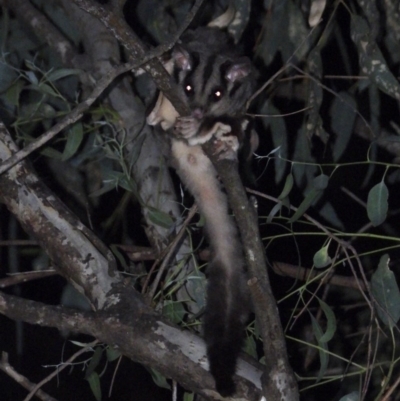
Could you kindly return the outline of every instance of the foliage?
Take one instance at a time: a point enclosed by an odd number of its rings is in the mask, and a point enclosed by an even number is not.
[[[400,59],[400,19],[393,3],[384,1],[378,9],[374,1],[327,2],[286,0],[278,2],[241,2],[252,7],[244,37],[247,51],[258,68],[261,92],[252,102],[250,107],[261,142],[253,165],[257,189],[248,191],[259,196],[259,220],[268,259],[274,271],[270,271],[300,388],[306,400],[315,400],[328,391],[344,400],[380,400],[390,390],[397,394],[395,378],[399,376],[397,341],[400,312],[400,296],[396,280],[399,275],[399,256],[398,193],[400,182],[399,112],[400,85],[397,78]],[[142,230],[133,230],[129,221],[140,221],[142,212],[147,209],[150,223],[172,233],[183,221],[158,207],[150,207],[140,196],[137,179],[133,174],[137,157],[126,158],[126,149],[131,143],[119,120],[117,112],[100,100],[80,121],[72,125],[31,159],[42,174],[50,170],[57,181],[60,166],[68,166],[87,181],[78,185],[73,181],[59,181],[79,216],[89,210],[94,227],[109,244],[121,243],[148,246],[151,239],[145,237]],[[0,28],[3,50],[0,66],[0,118],[13,128],[20,147],[31,142],[76,106],[82,86],[82,69],[64,67],[42,39],[32,40],[4,7]],[[198,332],[204,299],[205,276],[202,264],[194,271],[182,274],[182,266],[203,247],[200,221],[189,224],[191,254],[171,264],[151,294],[153,306],[171,321]],[[132,27],[141,26],[148,41],[166,42],[165,33],[173,33],[188,11],[190,2],[144,1],[126,3],[126,18]],[[152,264],[131,262],[128,255],[113,247],[121,267],[141,291],[146,292],[154,281]],[[35,1],[36,5],[77,44],[81,41],[69,18],[50,2]],[[97,400],[101,399],[100,375],[96,370],[104,348],[98,347],[85,375]],[[247,352],[267,365],[259,351],[260,339],[256,322],[248,326]],[[140,101],[147,103],[154,88],[149,79],[133,78],[134,91]],[[191,201],[181,188],[178,192],[183,211]],[[205,17],[218,15],[224,7],[206,7]],[[169,386],[163,377],[153,370],[152,375],[158,385]],[[179,291],[190,282],[192,291],[184,298]],[[135,142],[135,151],[140,153],[140,142]],[[72,183],[75,193],[67,191]]]

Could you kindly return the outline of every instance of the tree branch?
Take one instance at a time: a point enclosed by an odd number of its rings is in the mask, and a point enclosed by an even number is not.
[[[15,285],[28,282],[34,280],[43,278],[56,275],[58,274],[56,270],[47,270],[43,271],[33,271],[14,274],[6,278],[0,280],[0,288],[4,288]]]
[[[257,217],[251,207],[238,172],[238,160],[230,160],[219,157],[211,141],[203,145],[203,149],[212,162],[226,190],[230,205],[233,211],[239,230],[248,267],[249,279],[248,283],[252,298],[257,320],[259,324],[263,341],[263,347],[266,363],[263,378],[263,394],[270,396],[269,400],[289,400],[294,401],[299,399],[297,382],[288,360],[285,338],[280,319],[276,302],[272,292],[267,272],[264,250],[259,233]]]
[[[2,5],[12,10],[23,25],[29,26],[36,35],[43,38],[46,43],[58,54],[61,59],[63,64],[70,67],[74,65],[74,60],[82,59],[81,58],[74,47],[58,29],[58,28],[47,19],[44,14],[38,11],[38,9],[33,6],[31,2],[24,0],[2,0]]]
[[[26,162],[22,162],[0,176],[0,200],[20,222],[26,232],[31,233],[53,261],[59,272],[66,277],[87,296],[92,305],[96,309],[102,309],[108,304],[115,303],[109,295],[121,280],[119,274],[110,263],[110,255],[99,250],[106,248],[98,241],[90,241],[91,233],[83,225],[40,180],[31,170]],[[0,159],[5,160],[10,158],[18,149],[12,140],[4,124],[0,122]]]
[[[220,400],[219,394],[212,390],[215,382],[208,371],[205,345],[202,339],[187,331],[180,330],[155,313],[151,308],[144,305],[141,309],[121,310],[116,314],[112,312],[79,312],[59,306],[50,306],[4,294],[0,292],[0,313],[14,320],[21,320],[31,324],[48,327],[91,335],[100,341],[115,347],[124,355],[146,366],[152,366],[162,374],[177,381],[185,387],[212,400]],[[256,365],[240,360],[238,368],[239,380],[238,392],[234,399],[259,400],[261,388],[260,378],[261,372]]]
[[[91,0],[72,0],[76,5],[97,18],[112,32],[114,36],[126,49],[131,57],[138,59],[142,58],[145,54],[147,50],[145,46],[128,25],[125,20],[120,18],[110,9]],[[182,115],[189,115],[189,109],[182,99],[176,85],[161,63],[158,59],[153,59],[148,61],[143,67],[152,77],[158,87],[173,104],[177,111]],[[179,33],[184,30],[199,8],[203,0],[197,0]]]

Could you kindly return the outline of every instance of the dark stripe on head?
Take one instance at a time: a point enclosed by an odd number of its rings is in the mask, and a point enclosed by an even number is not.
[[[174,68],[173,71],[172,75],[175,82],[178,83],[179,83],[179,75],[181,71],[181,69],[179,68]]]
[[[212,74],[215,64],[217,56],[217,55],[214,54],[210,56],[207,61],[203,71],[202,88],[202,92],[204,92],[205,88],[209,78],[213,75]]]
[[[237,83],[236,81],[232,89],[230,90],[229,95],[230,98],[233,98],[238,90],[242,87],[242,82],[238,81]]]
[[[191,68],[186,74],[183,81],[184,84],[187,83],[191,82],[191,78],[198,66],[200,61],[199,57],[199,53],[195,52],[194,52],[190,54],[191,60]]]
[[[220,67],[221,82],[224,82],[226,86],[227,79],[226,76],[228,70],[232,64],[233,63],[229,60],[227,60],[221,64]]]

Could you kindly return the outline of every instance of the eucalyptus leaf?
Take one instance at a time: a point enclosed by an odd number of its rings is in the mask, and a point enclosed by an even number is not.
[[[309,208],[315,200],[320,195],[321,191],[314,188],[312,188],[301,203],[296,211],[293,216],[289,219],[288,223],[290,224],[293,223],[299,219]]]
[[[206,282],[206,278],[204,273],[198,269],[195,269],[186,279],[186,290],[191,299],[195,302],[199,310],[205,307],[205,302]]]
[[[383,180],[377,184],[369,191],[367,203],[367,211],[368,217],[371,222],[375,227],[381,224],[386,220],[388,209],[388,201],[389,193],[387,187]]]
[[[59,94],[49,85],[45,83],[42,83],[38,85],[30,85],[29,88],[36,90],[41,93],[55,97],[59,97]]]
[[[54,82],[63,78],[73,75],[78,75],[83,71],[79,69],[72,69],[62,68],[60,69],[54,70],[47,74],[47,78],[49,81]]]
[[[110,346],[109,345],[106,349],[106,353],[107,359],[109,362],[112,362],[117,359],[122,355],[121,352],[114,348]]]
[[[149,220],[153,223],[159,226],[164,228],[169,229],[173,226],[174,222],[174,221],[171,216],[167,213],[157,209],[153,208],[149,208],[148,215]]]
[[[85,374],[85,378],[88,379],[88,378],[95,370],[99,364],[103,353],[103,348],[99,346],[95,348],[95,351],[86,370]]]
[[[195,397],[194,393],[191,393],[185,392],[183,396],[183,401],[194,401]]]
[[[295,213],[287,223],[292,223],[298,220],[308,209],[313,203],[321,194],[327,186],[329,181],[329,177],[323,174],[321,174],[313,179],[313,186],[304,199],[300,205]]]
[[[238,1],[234,2],[235,9],[236,13],[235,17],[228,26],[228,31],[236,44],[239,41],[248,23],[250,17],[251,5],[251,1],[249,0],[244,1]]]
[[[293,180],[293,176],[291,173],[287,175],[285,182],[284,187],[281,193],[278,197],[278,199],[282,200],[282,199],[287,197],[292,189],[293,188],[294,178]]]
[[[17,72],[8,65],[5,63],[0,61],[0,94],[5,91],[12,85],[19,81],[24,82],[20,78],[17,82],[16,80],[18,76]]]
[[[284,159],[288,157],[288,139],[286,125],[283,117],[281,112],[274,106],[270,100],[268,100],[260,111],[264,114],[271,115],[271,117],[268,117],[263,120],[264,125],[269,127],[271,131],[272,141],[273,141],[274,151],[279,151],[279,155],[274,158],[275,170],[275,183],[279,183],[282,179],[284,175],[286,167],[286,163]],[[272,151],[268,154],[271,155]]]
[[[92,192],[89,196],[94,198],[102,195],[115,189],[115,183],[110,182],[105,184],[98,190]]]
[[[21,93],[25,86],[25,82],[22,80],[18,80],[12,85],[8,88],[5,94],[6,101],[11,104],[15,106],[19,106],[20,96]]]
[[[248,336],[245,341],[245,346],[244,344],[243,350],[249,355],[256,359],[258,358],[257,353],[256,344],[255,340],[253,336]]]
[[[341,92],[333,100],[330,112],[332,121],[331,126],[332,130],[336,135],[336,140],[335,140],[332,153],[334,161],[338,161],[339,159],[347,148],[352,133],[356,115],[356,103],[353,97],[345,92]]]
[[[313,187],[317,189],[318,190],[323,190],[327,188],[329,180],[329,178],[328,176],[324,174],[320,174],[320,175],[314,178],[313,183]]]
[[[345,229],[344,225],[342,221],[339,217],[334,207],[331,202],[327,201],[320,209],[319,207],[319,215],[321,216],[331,224],[340,230],[344,231]]]
[[[312,163],[315,162],[315,158],[311,155],[310,144],[305,133],[305,122],[296,136],[295,148],[293,158],[295,160],[303,162],[308,162]],[[292,168],[292,172],[294,177],[295,182],[298,187],[301,187],[305,184],[310,185],[317,170],[317,166],[313,164],[314,165],[307,165],[303,163],[294,163]]]
[[[102,397],[102,395],[100,381],[99,375],[95,372],[93,372],[85,379],[88,381],[93,394],[95,397],[97,401],[101,401]]]
[[[350,393],[342,397],[341,397],[339,401],[359,401],[360,399],[360,393],[358,391],[354,391]]]
[[[162,314],[167,317],[168,320],[176,324],[181,323],[183,319],[187,312],[186,311],[182,303],[183,302],[173,301],[165,301],[163,309]]]
[[[316,382],[319,382],[325,374],[328,367],[329,360],[328,347],[326,342],[321,340],[324,334],[319,324],[312,314],[310,314],[313,332],[318,344],[319,348],[320,365],[320,369],[317,377]]]
[[[306,137],[310,139],[314,135],[318,135],[325,144],[327,144],[328,136],[323,127],[323,121],[320,114],[320,109],[323,99],[323,90],[321,86],[313,80],[309,80],[308,87],[308,94],[307,105],[309,109],[306,123],[304,127]],[[317,78],[321,78],[323,73],[322,68],[322,61],[319,47],[316,47],[311,51],[307,61],[308,67],[312,75]]]
[[[320,305],[320,306],[324,313],[327,320],[327,325],[325,333],[321,336],[320,341],[323,343],[330,341],[333,337],[336,331],[337,326],[335,314],[334,313],[330,306],[320,299],[318,297],[318,301]]]
[[[88,347],[89,343],[84,343],[79,341],[73,340],[69,340],[71,343],[79,347],[83,348]]]
[[[109,246],[113,254],[117,259],[120,264],[125,271],[128,271],[129,268],[127,263],[126,262],[124,257],[120,251],[117,245],[113,244]]]
[[[313,0],[311,3],[310,11],[308,19],[308,22],[311,28],[315,26],[320,22],[321,18],[326,6],[326,0]]]
[[[389,255],[385,254],[380,259],[377,270],[376,270],[371,279],[371,291],[378,305],[376,309],[378,315],[384,324],[392,328],[396,325],[400,318],[400,294],[395,275],[389,268]]]
[[[273,207],[268,215],[267,219],[267,223],[270,224],[277,213],[281,210],[282,206],[282,202],[279,202]]]
[[[353,14],[351,21],[351,35],[352,39],[357,46],[359,57],[359,62],[362,74],[366,74],[382,91],[398,100],[400,99],[400,84],[396,78],[389,69],[385,60],[375,40],[371,35],[371,31],[367,22],[363,17]]]
[[[31,82],[32,85],[33,83],[33,86],[37,86],[38,82],[38,80],[35,73],[32,71],[26,71],[26,75],[27,79]]]
[[[318,268],[323,268],[329,265],[332,261],[328,254],[329,242],[327,245],[323,247],[314,254],[313,261],[315,267]]]
[[[159,373],[159,372],[152,368],[147,368],[148,372],[149,371],[154,382],[158,387],[164,388],[169,390],[172,388],[171,387],[167,381],[166,377]]]
[[[77,122],[71,126],[68,133],[66,145],[63,152],[62,159],[64,162],[74,156],[82,142],[84,136],[83,133],[83,127],[81,122]]]

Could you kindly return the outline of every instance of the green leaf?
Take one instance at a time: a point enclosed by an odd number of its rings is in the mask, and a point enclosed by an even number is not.
[[[107,183],[105,184],[99,189],[90,193],[89,197],[98,197],[110,191],[114,190],[116,186],[115,183],[111,182],[112,183]]]
[[[313,188],[307,195],[302,202],[295,213],[294,214],[289,220],[288,222],[289,224],[294,222],[298,220],[308,209],[314,201],[320,194],[320,191]]]
[[[336,136],[332,152],[334,161],[338,161],[346,149],[352,133],[356,114],[356,103],[353,97],[345,92],[340,92],[337,97],[334,98],[330,112],[331,116],[331,127]]]
[[[95,348],[95,351],[86,370],[85,374],[85,378],[88,379],[91,374],[92,374],[99,364],[102,356],[103,350],[103,348],[99,346]]]
[[[195,269],[186,279],[186,284],[185,286],[189,296],[194,300],[199,309],[205,308],[205,299],[206,279],[204,274],[199,269]],[[183,263],[180,269],[181,272],[186,262],[183,259]],[[177,265],[181,265],[180,263]]]
[[[360,393],[358,391],[354,391],[342,397],[341,398],[339,401],[359,401],[360,399]]]
[[[318,211],[320,216],[321,216],[331,224],[340,230],[343,231],[345,230],[344,225],[340,219],[333,206],[328,200],[322,207],[320,207]]]
[[[306,123],[304,127],[306,137],[310,139],[314,135],[318,135],[325,144],[328,142],[328,136],[323,127],[323,121],[320,114],[320,109],[323,99],[323,90],[321,86],[313,80],[309,80],[308,85],[308,97],[307,105],[309,109]],[[317,78],[321,78],[323,73],[322,68],[322,62],[320,49],[317,45],[309,54],[307,62],[310,73]]]
[[[294,180],[293,177],[292,173],[291,173],[287,175],[285,182],[284,187],[281,193],[278,197],[278,199],[282,200],[288,196],[293,187]]]
[[[373,225],[375,227],[383,223],[387,217],[388,205],[388,199],[389,193],[384,181],[377,184],[369,191],[367,203],[367,211],[368,217]]]
[[[146,368],[146,370],[148,370],[155,384],[160,387],[163,388],[170,390],[171,388],[169,384],[166,379],[166,377],[162,375],[154,369],[152,368]]]
[[[73,75],[78,75],[83,71],[79,69],[70,69],[60,68],[62,69],[58,69],[51,72],[47,75],[47,79],[52,82],[54,82],[65,77]]]
[[[101,401],[102,395],[100,381],[99,375],[95,372],[93,372],[85,379],[88,381],[93,394],[95,397],[97,401]]]
[[[37,86],[33,86],[32,88],[37,90],[41,93],[56,97],[59,97],[59,94],[49,85],[45,83],[42,83]]]
[[[321,191],[327,188],[329,180],[329,178],[328,176],[324,174],[320,174],[320,175],[314,178],[313,183],[313,187]]]
[[[256,344],[253,336],[248,336],[246,339],[244,347],[244,351],[249,355],[256,359],[257,359],[258,356],[257,355]]]
[[[6,99],[6,101],[15,106],[19,106],[20,93],[21,93],[25,86],[25,85],[24,81],[20,80],[18,80],[12,85],[8,88],[5,95]]]
[[[150,208],[149,209],[148,216],[150,221],[159,226],[167,229],[171,228],[174,223],[173,219],[169,214],[157,209],[148,207]]]
[[[69,132],[67,138],[67,142],[63,152],[62,159],[64,161],[65,161],[72,157],[77,151],[82,142],[83,138],[83,127],[81,122],[77,122],[70,127]]]
[[[120,187],[132,193],[139,202],[139,203],[143,204],[142,200],[141,200],[137,185],[135,181],[130,177],[128,177],[123,174],[122,173],[122,178],[120,179],[118,183]]]
[[[327,327],[325,332],[320,339],[321,342],[326,343],[332,339],[336,331],[337,324],[336,322],[336,318],[333,311],[330,307],[330,306],[320,299],[318,298],[319,303],[324,313],[327,320]]]
[[[39,81],[38,80],[34,72],[32,71],[26,71],[26,78],[35,86],[33,87],[37,86]],[[29,65],[28,66],[29,68]]]
[[[295,213],[287,223],[292,223],[298,220],[321,194],[328,184],[329,178],[327,175],[321,174],[313,179],[313,187],[306,196],[300,205]]]
[[[107,359],[110,363],[111,362],[117,359],[122,355],[120,351],[114,348],[115,347],[108,346],[106,349],[106,353]]]
[[[169,320],[176,324],[180,323],[183,319],[187,312],[186,311],[182,303],[183,302],[171,301],[166,301],[163,308],[162,314],[168,318],[168,320]]]
[[[126,272],[127,271],[129,270],[128,264],[126,262],[124,257],[120,251],[117,245],[113,244],[115,245],[110,245],[110,248],[115,257],[119,260],[118,261]]]
[[[291,160],[298,160],[303,162],[307,162],[314,163],[315,159],[311,152],[311,148],[310,143],[305,133],[305,121],[295,137],[295,147],[293,156]],[[314,177],[317,172],[317,168],[316,164],[307,165],[303,163],[294,163],[292,167],[292,171],[294,178],[295,182],[299,187],[303,187],[304,183],[308,184],[312,181]]]
[[[366,74],[382,91],[398,100],[400,99],[400,85],[396,78],[389,69],[385,60],[375,40],[371,35],[371,30],[367,22],[363,17],[353,14],[351,21],[351,37],[355,44],[357,45],[359,57],[359,62],[362,74]]]
[[[243,32],[246,27],[250,17],[251,5],[251,1],[241,1],[235,3],[235,12],[241,17],[237,20],[235,17],[235,22],[232,21],[228,26],[228,31],[230,35],[234,40],[235,45],[239,41],[242,36]]]
[[[198,228],[203,228],[205,224],[205,219],[203,215],[201,214],[199,215],[199,219],[196,223],[195,226]]]
[[[315,267],[318,268],[323,268],[329,265],[332,261],[332,260],[328,254],[329,243],[316,252],[313,258],[313,262]]]
[[[194,401],[194,393],[191,393],[185,392],[183,397],[183,401]]]
[[[277,213],[281,210],[282,206],[282,202],[279,202],[272,208],[267,218],[267,223],[270,224]]]
[[[73,340],[70,340],[71,343],[79,347],[83,348],[88,347],[88,345],[91,343],[85,343]]]
[[[288,142],[286,125],[282,113],[274,106],[269,99],[263,106],[261,110],[262,114],[270,115],[271,117],[262,120],[265,127],[269,127],[271,131],[271,136],[273,143],[273,148],[277,151],[279,151],[279,156],[274,157],[275,171],[275,183],[278,184],[283,178],[286,168],[286,162],[284,159],[288,157]],[[271,151],[268,156],[273,155]]]
[[[319,347],[320,364],[320,368],[317,379],[316,381],[319,382],[321,380],[325,373],[327,369],[329,360],[329,355],[327,352],[328,350],[327,343],[320,340],[323,338],[323,334],[324,334],[319,324],[312,314],[310,314],[312,325],[314,335],[318,343]]]
[[[17,79],[18,79],[18,75],[16,71],[6,64],[3,59],[3,62],[0,62],[0,93],[3,94],[11,85],[15,84]],[[5,29],[0,29],[0,37],[2,33],[7,33]],[[0,39],[0,43],[4,43],[6,42],[1,42],[1,38]],[[0,27],[1,25],[1,20],[0,22]]]
[[[33,84],[26,86],[26,88],[43,94],[45,95],[49,95],[55,97],[59,97],[59,94],[49,85],[45,83],[39,83],[41,84],[34,83]]]
[[[381,258],[376,271],[372,276],[371,281],[371,290],[375,299],[378,304],[376,308],[377,314],[384,324],[391,328],[396,325],[400,318],[400,294],[395,275],[393,273],[389,268],[389,255],[385,254]]]

